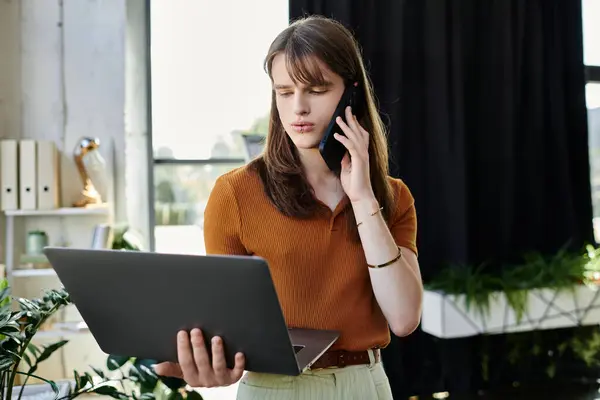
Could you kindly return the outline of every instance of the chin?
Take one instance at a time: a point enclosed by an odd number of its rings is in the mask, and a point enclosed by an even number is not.
[[[294,143],[297,148],[302,150],[317,149],[319,148],[320,141],[318,141],[312,140],[313,141],[306,140],[295,140]]]
[[[306,149],[318,149],[321,140],[318,136],[310,134],[299,135],[295,135],[291,136],[292,141],[297,148],[305,150]]]

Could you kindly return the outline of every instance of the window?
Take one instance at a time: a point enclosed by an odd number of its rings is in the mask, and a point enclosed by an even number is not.
[[[257,2],[238,0],[179,0],[175,1],[151,0],[152,136],[154,155],[154,174],[155,218],[154,239],[156,251],[204,254],[202,226],[204,208],[217,176],[246,163],[246,150],[239,132],[264,134],[265,120],[270,109],[271,93],[270,81],[263,68],[263,60],[274,37],[288,25],[288,1],[264,0]]]
[[[600,1],[596,0],[582,0],[583,28],[584,64],[600,66],[600,24],[597,22],[600,21]]]
[[[596,22],[600,20],[600,1],[596,0],[582,0],[583,46],[587,81],[586,88],[586,100],[588,120],[589,153],[590,163],[590,172],[593,212],[593,223],[595,238],[596,242],[600,242],[600,25]]]
[[[594,231],[597,242],[600,242],[600,83],[588,83],[586,86],[586,96],[588,119],[589,150],[590,164],[591,187],[593,206],[594,224]]]

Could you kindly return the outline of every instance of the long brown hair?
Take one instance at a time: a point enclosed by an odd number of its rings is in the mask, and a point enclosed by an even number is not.
[[[345,82],[358,82],[361,106],[364,111],[359,122],[370,133],[369,153],[371,184],[385,218],[389,217],[393,201],[393,197],[388,180],[388,157],[386,131],[380,116],[370,80],[365,70],[358,44],[350,32],[339,22],[319,16],[310,16],[295,21],[277,36],[271,45],[265,60],[265,70],[272,79],[272,62],[277,54],[284,54],[288,71],[293,80],[312,85],[321,85],[324,79],[315,58],[327,65],[330,70],[342,77]],[[273,91],[268,134],[263,154],[250,164],[258,170],[266,194],[277,209],[285,215],[298,218],[307,218],[315,215],[322,206],[317,202],[312,189],[305,176],[296,147],[284,130],[276,105],[275,93]],[[353,212],[347,213],[349,225],[357,238],[356,223]]]

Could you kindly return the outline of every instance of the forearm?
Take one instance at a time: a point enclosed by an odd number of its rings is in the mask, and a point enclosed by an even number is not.
[[[369,268],[370,276],[374,293],[377,301],[393,332],[399,336],[404,336],[412,332],[417,326],[420,319],[423,289],[416,254],[407,248],[401,248],[402,256],[390,265],[382,268]],[[399,249],[381,213],[372,214],[379,209],[379,204],[373,199],[366,201],[356,202],[352,204],[356,219],[359,224],[358,229],[367,264],[372,265],[381,265],[395,258],[398,254]]]

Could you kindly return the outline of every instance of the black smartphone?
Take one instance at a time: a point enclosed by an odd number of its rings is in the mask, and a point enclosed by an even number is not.
[[[356,85],[348,84],[335,110],[331,120],[319,145],[319,150],[322,157],[326,163],[329,169],[339,175],[341,171],[341,162],[347,151],[344,145],[333,136],[335,132],[345,136],[340,126],[337,124],[336,119],[339,115],[347,124],[345,113],[346,106],[350,106],[353,114],[357,116],[359,120],[361,116],[361,105],[359,102],[359,90]]]

